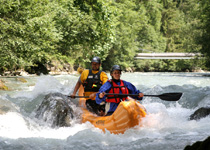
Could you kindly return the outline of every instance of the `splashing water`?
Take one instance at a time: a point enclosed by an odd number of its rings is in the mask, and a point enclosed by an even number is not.
[[[210,78],[200,73],[123,73],[121,78],[132,83],[141,91],[146,94],[160,94],[170,92],[182,92],[183,96],[179,101],[173,102],[163,101],[157,98],[145,97],[141,102],[146,108],[148,115],[144,118],[142,127],[137,126],[128,130],[123,134],[115,135],[108,132],[104,133],[99,129],[95,128],[89,122],[80,124],[78,120],[74,120],[71,127],[51,128],[48,124],[41,121],[34,117],[34,113],[46,94],[52,92],[59,92],[67,96],[72,92],[78,78],[78,76],[70,75],[47,76],[31,77],[25,77],[28,83],[19,83],[13,78],[3,78],[6,82],[11,90],[4,92],[0,91],[0,149],[7,150],[31,149],[35,150],[52,149],[58,150],[63,149],[76,149],[80,150],[95,149],[105,150],[110,149],[122,149],[131,150],[135,149],[148,150],[160,150],[165,149],[182,150],[185,146],[193,143],[199,140],[203,140],[210,135],[210,116],[197,121],[193,120],[189,121],[189,116],[198,108],[209,105],[210,95]],[[76,99],[74,103],[78,102]]]

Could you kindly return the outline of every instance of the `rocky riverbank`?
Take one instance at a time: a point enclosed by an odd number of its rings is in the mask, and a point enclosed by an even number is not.
[[[24,69],[20,69],[12,71],[6,71],[1,73],[0,75],[3,76],[24,76],[33,75],[50,74],[54,75],[61,74],[73,74],[78,67],[79,66],[75,66],[75,68],[73,65],[66,63],[67,64],[62,64],[59,62],[55,61],[48,64],[44,64],[46,65],[41,64],[37,64],[34,66],[29,67]]]
[[[16,76],[17,77],[17,81],[22,82],[27,82],[24,78],[24,76],[34,76],[43,74],[44,75],[48,75],[46,74],[53,75],[64,75],[73,74],[77,74],[81,73],[84,69],[80,67],[76,66],[73,67],[72,65],[68,64],[62,65],[58,63],[55,65],[50,64],[42,65],[38,65],[35,67],[31,67],[25,70],[23,69],[21,69],[13,71],[7,71],[0,74],[0,77],[12,77]],[[5,80],[4,82],[4,79],[0,79],[0,90],[9,90],[9,88],[5,85],[7,85]],[[54,64],[56,63],[55,61]]]

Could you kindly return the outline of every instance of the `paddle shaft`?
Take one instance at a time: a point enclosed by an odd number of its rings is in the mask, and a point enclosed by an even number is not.
[[[182,94],[183,93],[163,93],[165,94],[157,95],[145,95],[143,96],[153,97],[157,97],[161,99],[161,100],[170,101],[177,101],[181,98]],[[139,94],[123,94],[109,93],[104,94],[107,95],[115,95],[120,97],[120,96],[124,97],[125,96],[139,96]]]
[[[157,95],[145,95],[143,96],[154,97],[158,97],[162,100],[169,101],[177,101],[181,98],[182,94],[183,93],[163,93],[165,94]],[[104,94],[107,95],[112,95],[120,97],[133,96],[139,96],[139,94],[123,94],[109,93]],[[75,98],[89,98],[89,96],[75,96]]]
[[[109,93],[104,94],[107,95],[111,95],[124,96],[139,96],[139,94],[123,94]],[[158,95],[143,95],[146,96],[151,96],[158,97]]]
[[[138,94],[118,94],[114,93],[112,94],[108,93],[104,95],[110,95],[123,96],[138,96]],[[73,96],[76,98],[89,98],[89,96]],[[72,96],[67,96],[70,97]],[[145,96],[145,95],[144,94],[144,96]]]
[[[74,98],[89,98],[89,96],[74,96]],[[70,97],[72,96],[67,96]]]
[[[123,94],[109,93],[104,94],[106,95],[110,95],[123,96],[138,96],[138,94]],[[75,98],[89,98],[89,96],[75,96]],[[158,95],[143,95],[145,96],[158,97]],[[67,96],[70,97],[72,96]]]

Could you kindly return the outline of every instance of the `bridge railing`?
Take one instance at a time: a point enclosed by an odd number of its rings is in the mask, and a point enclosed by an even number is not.
[[[138,53],[137,55],[136,53],[135,59],[193,59],[203,57],[202,54],[198,53]]]

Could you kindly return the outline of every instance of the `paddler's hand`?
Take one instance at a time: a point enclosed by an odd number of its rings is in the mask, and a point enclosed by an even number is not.
[[[140,98],[144,96],[144,94],[143,93],[139,93],[139,96],[138,97]]]
[[[94,98],[96,95],[96,93],[93,93],[89,95],[90,100],[91,99],[95,99]]]
[[[103,98],[105,96],[105,92],[103,92],[99,94],[99,98]]]
[[[71,94],[70,97],[74,99],[75,99],[75,94]]]

